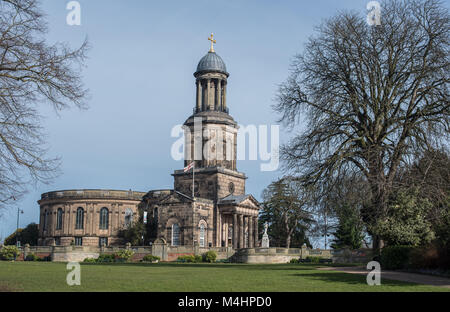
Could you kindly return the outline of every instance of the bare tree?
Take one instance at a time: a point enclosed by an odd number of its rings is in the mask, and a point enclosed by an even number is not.
[[[39,107],[40,103],[50,103],[56,111],[72,105],[82,108],[86,107],[87,91],[83,86],[80,73],[85,61],[88,44],[86,39],[79,49],[71,50],[67,44],[61,43],[50,45],[46,43],[45,38],[47,27],[44,15],[41,11],[37,0],[0,0],[0,209],[25,193],[29,182],[49,182],[58,172],[59,159],[55,158],[45,158],[47,149],[42,129]]]
[[[317,30],[317,34],[310,38],[303,53],[295,56],[289,79],[280,86],[277,102],[273,108],[281,115],[281,121],[294,129],[303,119],[307,121],[306,129],[281,149],[286,169],[299,173],[310,183],[319,184],[343,174],[359,173],[364,176],[370,188],[369,204],[363,215],[368,228],[378,219],[386,216],[387,202],[399,166],[410,161],[413,152],[447,144],[450,131],[449,78],[449,14],[440,1],[431,0],[409,1],[392,0],[383,2],[381,6],[381,26],[371,26],[366,23],[366,16],[353,12],[341,13],[325,21]],[[374,248],[380,247],[379,237],[374,237]]]

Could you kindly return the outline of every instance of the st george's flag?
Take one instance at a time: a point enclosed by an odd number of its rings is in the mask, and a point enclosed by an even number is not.
[[[195,163],[193,162],[192,161],[189,165],[184,168],[184,172],[186,172],[193,168]]]

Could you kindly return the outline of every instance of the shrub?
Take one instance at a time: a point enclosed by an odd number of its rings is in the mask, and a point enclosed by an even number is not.
[[[203,261],[206,262],[212,263],[216,261],[217,255],[217,253],[215,251],[211,250],[203,254]]]
[[[148,254],[143,257],[142,262],[154,262],[158,261],[159,263],[160,257],[156,256],[155,256]]]
[[[321,257],[315,256],[307,256],[306,259],[307,261],[305,262],[308,262],[316,264],[320,263],[320,261]]]
[[[415,248],[411,246],[402,246],[387,246],[382,249],[381,254],[380,261],[381,259],[381,265],[383,269],[393,269],[391,270],[400,269],[404,269],[408,267],[410,263],[410,257],[411,251]]]
[[[203,259],[202,255],[195,255],[195,260],[193,260],[197,263],[201,263],[203,260]]]
[[[93,258],[86,258],[82,261],[85,263],[96,263],[97,261],[97,259]]]
[[[435,269],[439,268],[439,263],[440,259],[439,254],[439,248],[434,245],[430,245],[425,247],[418,247],[411,250],[409,256],[408,266],[412,269]]]
[[[230,263],[232,262],[228,259],[220,259],[215,261],[217,262],[215,263]]]
[[[38,258],[37,261],[40,261],[47,262],[51,261],[51,256],[49,255],[50,256],[46,256],[42,258]]]
[[[100,254],[98,258],[97,257],[96,262],[101,262],[99,263],[108,262],[114,262],[115,258],[116,257],[112,254]]]
[[[179,256],[177,259],[177,261],[185,263],[185,262],[190,263],[194,263],[196,259],[194,255],[182,255],[184,256]]]
[[[0,250],[0,260],[5,260],[9,261],[11,260],[15,260],[16,258],[20,253],[19,249],[15,246],[12,245],[8,246],[3,246]]]
[[[299,259],[293,258],[295,259],[291,259],[289,263],[294,264],[298,264],[300,262]]]
[[[24,261],[39,261],[40,258],[37,256],[33,254],[29,254],[25,257]]]
[[[125,262],[130,260],[134,253],[134,252],[130,250],[125,249],[119,251],[114,254],[116,262]]]

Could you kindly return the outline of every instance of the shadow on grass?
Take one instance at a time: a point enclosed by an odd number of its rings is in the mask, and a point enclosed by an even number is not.
[[[231,263],[182,263],[172,262],[150,263],[135,263],[125,262],[123,263],[81,263],[82,265],[101,266],[112,266],[143,267],[167,267],[165,268],[174,267],[194,268],[217,269],[226,269],[249,270],[287,270],[291,271],[308,270],[314,270],[318,267],[324,267],[324,265],[310,264],[253,264]]]
[[[327,282],[338,283],[345,283],[351,285],[367,285],[366,275],[359,275],[347,273],[340,272],[326,271],[314,273],[308,273],[294,274],[294,276]],[[382,279],[381,284],[385,286],[413,286],[418,284],[392,280]]]

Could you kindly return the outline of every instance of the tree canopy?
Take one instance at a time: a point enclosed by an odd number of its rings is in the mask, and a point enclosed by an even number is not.
[[[39,234],[39,230],[38,225],[34,223],[31,223],[24,228],[20,228],[13,233],[4,240],[4,245],[16,245],[16,241],[20,241],[21,245],[29,244],[31,246],[36,246],[38,242]]]
[[[262,224],[267,221],[269,225],[268,233],[272,238],[274,244],[289,248],[293,242],[299,247],[306,243],[310,245],[308,238],[307,240],[306,232],[313,220],[306,208],[308,207],[310,198],[307,189],[303,188],[301,184],[288,177],[286,177],[272,183],[264,190],[263,195],[262,212],[260,218],[260,223]]]
[[[450,20],[448,11],[439,0],[394,0],[381,2],[381,25],[371,26],[366,21],[366,16],[357,12],[343,12],[323,22],[307,43],[303,52],[294,57],[289,78],[280,86],[274,109],[281,115],[280,120],[293,129],[306,122],[290,142],[282,147],[281,154],[286,170],[301,176],[305,183],[316,184],[327,184],[331,180],[344,176],[360,175],[366,182],[370,190],[367,195],[368,203],[362,214],[369,231],[378,220],[386,218],[389,210],[388,200],[400,167],[411,162],[412,154],[432,148],[438,148],[447,144],[450,131],[449,76],[449,33]],[[374,235],[376,248],[380,237]]]

